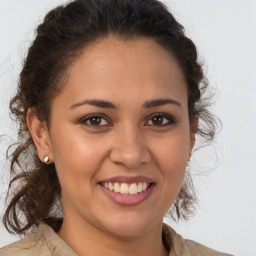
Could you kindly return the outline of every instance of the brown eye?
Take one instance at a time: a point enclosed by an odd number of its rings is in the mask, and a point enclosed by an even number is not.
[[[163,117],[159,116],[154,117],[152,119],[152,123],[156,125],[161,125],[163,122]]]
[[[175,119],[171,116],[167,114],[161,113],[157,113],[159,114],[156,114],[150,117],[148,121],[147,121],[145,125],[150,126],[159,126],[159,127],[171,125],[175,123]]]
[[[101,117],[93,117],[88,120],[91,125],[99,125],[101,123],[102,119]]]
[[[82,119],[80,122],[81,124],[89,126],[101,127],[102,126],[111,126],[111,124],[107,119],[100,115],[90,115],[92,116],[87,116],[87,117]]]

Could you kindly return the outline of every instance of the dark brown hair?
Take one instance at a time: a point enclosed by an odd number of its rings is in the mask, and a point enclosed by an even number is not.
[[[152,39],[175,56],[183,71],[187,83],[189,116],[191,125],[195,118],[199,118],[200,124],[196,134],[210,142],[213,138],[215,131],[215,119],[207,109],[209,101],[202,96],[207,87],[202,68],[198,61],[198,56],[196,48],[193,42],[185,36],[183,28],[162,3],[156,0],[75,0],[65,5],[59,6],[48,13],[37,29],[36,37],[29,49],[20,77],[17,94],[10,102],[11,113],[19,125],[19,142],[11,147],[15,149],[10,153],[11,163],[10,169],[12,177],[9,187],[8,194],[10,199],[3,220],[6,229],[12,233],[23,234],[29,231],[42,218],[56,230],[60,227],[61,220],[57,218],[61,204],[61,190],[54,164],[44,165],[40,160],[26,122],[27,110],[33,106],[40,121],[45,121],[49,125],[51,110],[51,102],[64,86],[68,68],[77,57],[88,45],[112,35],[123,40],[130,40],[142,37]],[[188,176],[172,208],[171,214],[173,218],[188,218],[194,207],[196,200],[192,183]]]

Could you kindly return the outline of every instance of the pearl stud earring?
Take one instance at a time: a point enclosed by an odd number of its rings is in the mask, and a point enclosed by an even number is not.
[[[49,157],[46,155],[44,158],[44,163],[48,163],[49,161]]]

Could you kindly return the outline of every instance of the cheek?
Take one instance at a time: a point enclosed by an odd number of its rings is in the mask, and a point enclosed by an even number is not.
[[[158,143],[154,143],[154,149],[152,152],[154,155],[153,159],[155,159],[157,167],[161,173],[162,180],[162,184],[164,184],[164,188],[165,192],[176,195],[178,193],[182,185],[185,173],[187,162],[189,157],[190,147],[190,143],[189,136],[185,135],[189,133],[181,132],[171,134],[162,140],[158,140]]]
[[[158,193],[158,197],[157,202],[155,208],[160,209],[163,216],[168,211],[175,201],[179,193],[183,183],[187,161],[188,154],[187,154],[189,146],[188,141],[185,136],[177,133],[173,136],[169,136],[164,139],[166,140],[158,140],[159,143],[155,145],[153,153],[158,173],[159,171],[158,182],[159,186],[156,187]]]
[[[161,158],[161,163],[159,163],[159,170],[162,172],[163,182],[165,189],[171,193],[169,194],[176,194],[180,189],[182,185],[185,173],[186,166],[187,162],[186,157],[184,157],[184,151],[183,154],[178,154],[178,152],[177,148],[175,148],[175,154],[173,150],[168,151],[167,149],[166,152]]]
[[[79,184],[84,183],[92,182],[93,179],[102,161],[104,156],[104,150],[99,150],[99,146],[90,138],[86,138],[83,133],[77,133],[69,131],[62,129],[52,135],[54,139],[52,148],[55,166],[59,177],[60,182],[62,187],[67,186],[79,186]]]
[[[190,135],[186,136],[187,133],[183,133],[182,132],[178,133],[172,134],[171,135],[161,139],[156,142],[158,143],[154,143],[152,154],[154,154],[158,165],[162,166],[164,170],[168,170],[177,169],[177,170],[184,169],[186,166],[187,162],[189,158],[190,150],[190,143],[189,136]]]

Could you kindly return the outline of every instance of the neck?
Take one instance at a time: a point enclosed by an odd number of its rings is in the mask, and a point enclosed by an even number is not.
[[[170,255],[166,249],[163,244],[162,239],[162,223],[157,224],[144,234],[136,237],[118,237],[114,234],[108,233],[103,230],[100,230],[92,226],[87,223],[74,222],[74,219],[70,221],[64,218],[62,226],[58,234],[79,256],[103,256],[101,255],[110,256],[135,256],[133,255],[149,256],[154,255],[165,256]]]

